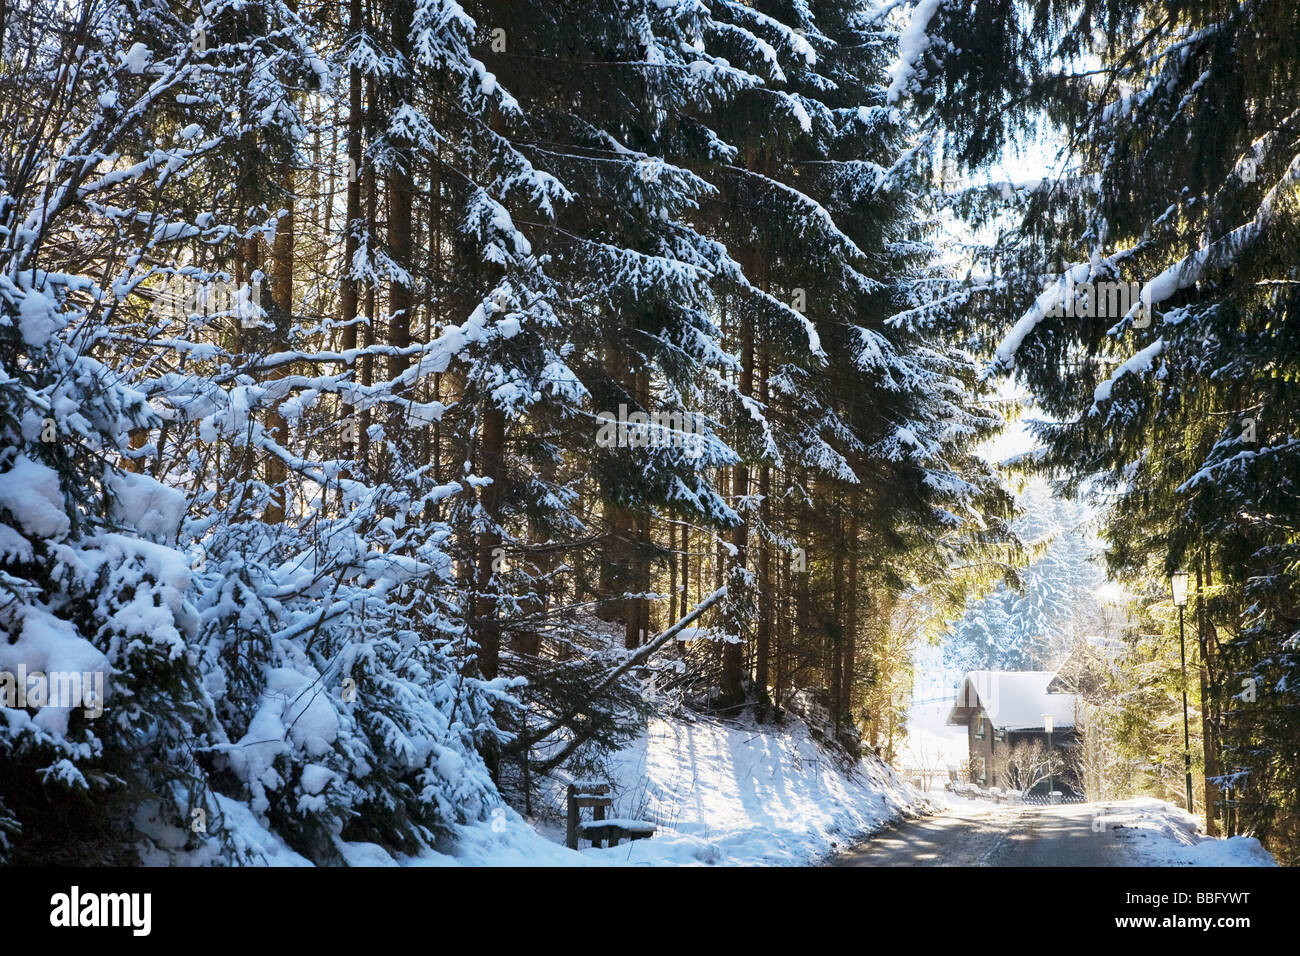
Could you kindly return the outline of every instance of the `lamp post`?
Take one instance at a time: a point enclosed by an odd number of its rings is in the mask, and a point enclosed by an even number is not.
[[[1171,577],[1171,586],[1174,603],[1179,609],[1180,649],[1184,727],[1184,753],[1187,813],[1193,813],[1193,800],[1188,713],[1184,617],[1184,609],[1187,604],[1189,576],[1188,572],[1175,572]]]
[[[1049,786],[1048,799],[1050,804],[1052,797],[1054,791],[1053,778],[1053,761],[1052,735],[1054,728],[1054,719],[1052,714],[1043,714],[1044,728],[1048,736],[1048,751],[1047,756],[1049,776]]]

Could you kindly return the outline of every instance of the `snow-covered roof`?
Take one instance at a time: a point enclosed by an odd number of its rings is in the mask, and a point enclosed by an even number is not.
[[[974,671],[968,673],[963,681],[947,720],[948,725],[967,724],[977,709],[982,708],[995,728],[1001,730],[1030,730],[1044,728],[1044,714],[1052,715],[1054,729],[1073,729],[1078,695],[1049,693],[1048,686],[1056,674],[1049,671]]]

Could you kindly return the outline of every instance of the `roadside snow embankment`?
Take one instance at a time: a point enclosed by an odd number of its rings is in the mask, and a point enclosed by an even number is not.
[[[658,826],[655,837],[600,850],[584,842],[578,853],[563,848],[563,782],[559,780],[546,796],[556,813],[533,830],[513,812],[498,816],[491,824],[464,829],[453,857],[418,861],[489,865],[797,865],[813,863],[862,834],[901,817],[933,810],[923,794],[897,777],[891,768],[870,755],[848,767],[813,740],[803,723],[793,718],[781,727],[697,717],[692,720],[654,719],[639,740],[613,757],[611,778],[615,802],[610,817],[645,820]]]
[[[1106,803],[1101,825],[1114,829],[1136,866],[1275,866],[1275,861],[1255,837],[1238,836],[1225,839],[1210,838],[1200,833],[1198,820],[1178,807],[1155,798],[1137,798],[1124,801]]]

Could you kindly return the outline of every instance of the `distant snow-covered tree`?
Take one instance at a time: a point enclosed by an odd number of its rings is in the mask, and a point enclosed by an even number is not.
[[[1094,626],[1098,604],[1094,592],[1104,581],[1104,572],[1096,560],[1100,546],[1089,533],[1085,509],[1077,502],[1053,496],[1050,487],[1041,479],[1032,479],[1019,502],[1022,513],[1014,526],[1036,555],[1019,574],[1019,587],[999,584],[994,591],[970,605],[944,641],[944,666],[961,670],[988,669],[1025,670],[1055,666],[1079,634]]]

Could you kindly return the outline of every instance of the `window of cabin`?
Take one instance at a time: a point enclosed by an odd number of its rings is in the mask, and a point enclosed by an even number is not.
[[[972,775],[977,783],[981,785],[987,785],[986,760],[982,757],[974,757],[972,764]]]
[[[984,740],[986,736],[983,717],[976,718],[974,733],[974,738]]]
[[[1006,738],[1006,733],[1002,730],[995,730],[994,739],[999,742],[1005,742]]]

